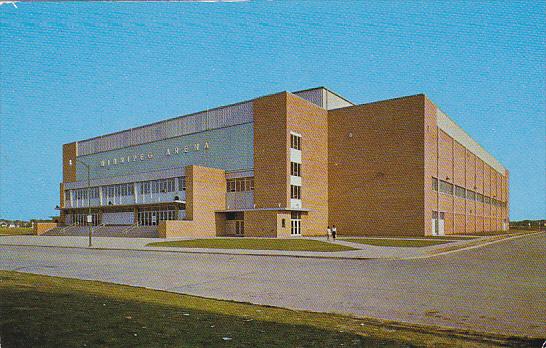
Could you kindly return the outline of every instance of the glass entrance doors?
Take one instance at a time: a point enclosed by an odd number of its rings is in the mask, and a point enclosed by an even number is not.
[[[87,220],[87,215],[89,214],[69,214],[68,216],[67,214],[66,222],[68,225],[72,224],[77,225],[88,225]],[[93,213],[91,214],[92,218],[92,222],[91,225],[95,226],[99,224],[99,218],[97,213]]]
[[[292,211],[291,214],[291,235],[301,235],[301,212],[297,211]]]
[[[160,221],[169,220],[176,220],[176,210],[152,210],[148,211],[138,211],[138,225],[151,226],[158,225]]]

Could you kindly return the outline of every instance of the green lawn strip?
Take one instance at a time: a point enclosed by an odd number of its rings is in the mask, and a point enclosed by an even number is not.
[[[361,319],[332,314],[317,313],[209,299],[141,288],[90,281],[0,271],[0,334],[3,346],[73,347],[78,346],[138,347],[165,346],[188,347],[264,347],[371,346],[394,347],[429,346],[462,347],[466,346],[485,347],[496,345],[525,346],[538,346],[540,342],[525,338],[432,327],[416,326],[372,319]]]
[[[505,239],[516,236],[523,235],[529,233],[522,233],[513,231],[507,235],[507,233],[488,236],[486,238],[482,238],[470,241],[468,243],[460,244],[456,244],[450,245],[429,251],[430,254],[435,254],[447,252],[461,249],[479,245],[491,242]]]
[[[314,240],[302,239],[282,239],[260,238],[214,238],[212,239],[199,239],[175,241],[157,242],[147,244],[147,246],[162,247],[197,248],[226,249],[239,249],[262,250],[276,250],[299,251],[332,252],[355,250],[357,249],[342,245]]]
[[[345,238],[342,240],[349,242],[371,245],[377,246],[396,247],[424,247],[442,244],[450,243],[450,241],[444,240],[432,240],[424,239],[420,240],[414,239],[385,239],[377,238],[379,239],[367,238]]]
[[[32,228],[0,228],[0,235],[31,235],[34,233],[33,232]]]
[[[366,236],[360,237],[344,236],[337,239],[344,240],[347,238],[354,239],[390,239],[413,240],[444,240],[451,241],[470,240],[480,238],[480,236],[475,236],[453,235],[447,235],[443,236],[383,236]]]

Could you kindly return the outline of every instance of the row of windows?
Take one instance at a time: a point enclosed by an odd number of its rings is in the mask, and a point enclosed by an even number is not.
[[[228,179],[227,182],[227,192],[232,192],[253,191],[254,189],[254,178],[252,177],[245,177],[243,178]]]
[[[175,192],[175,178],[170,178],[166,179],[157,180],[142,182],[141,185],[141,193],[143,194],[156,193],[160,193]]]
[[[109,197],[109,198],[125,196],[133,196],[134,194],[134,187],[132,183],[130,184],[123,184],[111,185],[102,187],[102,191],[103,197]]]
[[[299,163],[291,162],[291,175],[294,176],[301,177],[301,164]]]
[[[301,150],[301,136],[295,135],[296,134],[291,134],[291,142],[290,147],[293,149],[297,150]]]
[[[438,191],[442,193],[470,200],[493,205],[499,207],[506,207],[506,202],[502,202],[495,199],[491,197],[485,196],[481,194],[457,185],[454,185],[448,182],[441,180],[440,179],[439,183],[437,178],[432,177],[432,188],[434,191]]]
[[[88,190],[87,188],[81,189],[73,190],[73,199],[78,200],[84,200],[88,199],[88,193],[89,191],[90,199],[95,199],[99,198],[99,192],[98,187],[93,187]]]
[[[301,199],[301,186],[291,185],[291,199]]]
[[[158,193],[175,192],[175,180],[178,180],[178,189],[183,191],[186,189],[185,184],[185,177],[180,177],[176,178],[140,182],[140,194]],[[114,198],[114,197],[133,196],[134,194],[134,187],[135,183],[128,183],[124,184],[120,184],[97,187],[91,187],[89,190],[91,199],[99,199],[99,188],[101,188],[103,197]],[[72,193],[72,199],[77,200],[86,200],[88,189],[83,187],[82,189],[70,190],[66,190],[65,193],[68,200]]]

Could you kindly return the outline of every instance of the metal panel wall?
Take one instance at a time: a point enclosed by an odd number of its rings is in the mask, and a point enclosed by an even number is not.
[[[506,174],[506,169],[490,154],[473,139],[459,126],[450,118],[438,108],[437,115],[437,121],[438,127],[462,145],[500,173],[504,175]]]
[[[91,166],[91,179],[116,178],[114,177],[132,176],[138,173],[148,173],[194,165],[198,165],[230,171],[252,170],[254,148],[253,123],[247,123],[225,128],[220,128],[163,140],[150,143],[82,156],[78,158]],[[80,163],[76,163],[76,181],[85,181],[87,176],[86,168]],[[144,130],[143,134],[150,130]]]
[[[322,88],[317,88],[319,89],[305,90],[307,91],[294,92],[295,95],[299,96],[299,97],[319,106],[325,109],[324,92],[323,94],[324,89]]]
[[[252,122],[253,118],[252,101],[228,106],[167,120],[152,124],[78,142],[78,156],[84,156],[100,152],[109,151],[166,139],[208,130],[226,127]]]

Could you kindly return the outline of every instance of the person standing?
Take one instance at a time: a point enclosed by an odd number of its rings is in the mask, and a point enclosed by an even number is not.
[[[329,241],[331,233],[331,230],[329,225],[327,228],[327,240]]]
[[[337,232],[337,230],[335,226],[336,225],[333,225],[331,231],[333,240],[335,241]]]

